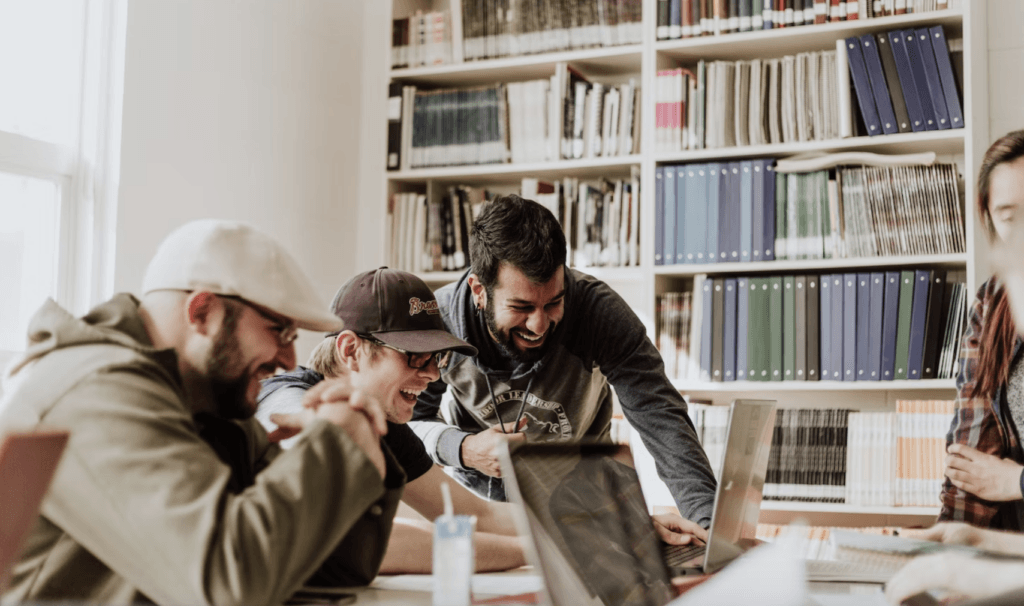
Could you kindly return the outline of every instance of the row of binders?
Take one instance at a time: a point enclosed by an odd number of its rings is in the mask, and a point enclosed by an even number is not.
[[[826,23],[831,22],[873,18],[901,14],[950,9],[950,0],[733,0],[729,2],[713,2],[709,0],[657,0],[657,39],[674,39]],[[952,0],[954,5],[959,6],[958,0]]]
[[[655,265],[771,261],[787,259],[815,259],[964,253],[966,248],[963,212],[956,166],[945,164],[926,166],[848,167],[804,173],[776,172],[772,158],[725,163],[701,163],[657,166],[655,189]]]
[[[774,58],[734,61],[698,61],[695,70],[684,68],[661,70],[656,75],[656,150],[664,152],[837,139],[842,136],[841,125],[850,122],[850,112],[840,112],[839,70],[836,51],[819,51]]]
[[[391,65],[392,69],[447,64],[452,63],[452,48],[450,14],[448,10],[427,12],[418,11],[411,16],[393,20],[392,28]]]
[[[965,271],[906,270],[864,273],[709,278],[700,274],[693,279],[696,296],[686,292],[662,294],[658,302],[658,345],[670,378],[693,381],[878,381],[952,378],[966,321]]]
[[[561,62],[552,78],[469,89],[418,90],[415,86],[393,83],[390,88],[388,170],[441,166],[513,162],[517,163],[542,162],[560,159],[608,157],[637,154],[640,140],[640,90],[633,80],[615,86],[593,82]]]
[[[642,43],[642,0],[492,0],[484,3],[474,0],[461,0],[463,43],[463,53],[465,61],[585,48],[638,44]]]
[[[942,26],[928,28],[896,30],[847,38],[836,42],[841,65],[847,62],[861,118],[868,136],[886,134],[964,128],[964,119],[957,79],[953,69],[949,48]]]
[[[861,412],[842,409],[777,409],[763,494],[765,501],[842,503],[869,506],[937,506],[942,482],[946,435],[953,417],[954,401],[937,400],[897,400],[895,412]],[[729,407],[692,403],[687,407],[698,437],[719,480],[725,452]]]

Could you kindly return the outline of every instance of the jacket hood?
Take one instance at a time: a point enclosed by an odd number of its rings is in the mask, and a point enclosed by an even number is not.
[[[13,375],[28,364],[56,350],[79,346],[101,344],[114,344],[127,347],[158,359],[177,375],[176,355],[173,350],[156,350],[152,345],[139,313],[139,301],[130,294],[122,293],[99,305],[81,318],[75,317],[51,299],[47,299],[31,319],[29,325],[26,352],[10,368],[9,375]]]
[[[323,380],[324,376],[316,371],[299,365],[295,370],[273,376],[263,380],[261,384],[261,389],[256,402],[260,404],[273,393],[282,388],[292,386],[300,387],[304,389],[308,389]]]

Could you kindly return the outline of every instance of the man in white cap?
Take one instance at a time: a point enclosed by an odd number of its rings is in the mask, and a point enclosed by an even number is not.
[[[341,330],[341,320],[328,312],[296,262],[272,239],[245,224],[209,220],[190,223],[173,232],[161,245],[144,276],[142,302],[128,294],[119,294],[78,319],[48,300],[30,322],[27,352],[12,368],[0,407],[0,432],[24,428],[68,428],[73,433],[37,522],[12,572],[5,599],[16,601],[84,600],[114,605],[149,600],[161,604],[280,604],[316,573],[315,582],[366,583],[377,571],[406,475],[379,442],[388,429],[380,402],[343,384],[326,382],[308,393],[302,413],[290,418],[290,429],[302,428],[298,442],[283,453],[253,417],[261,379],[295,366],[294,337],[298,328],[322,331]]]

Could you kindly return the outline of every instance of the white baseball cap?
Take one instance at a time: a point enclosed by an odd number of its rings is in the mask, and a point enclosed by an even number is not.
[[[190,222],[176,229],[162,242],[146,271],[142,287],[143,295],[160,290],[205,291],[221,295],[238,297],[266,308],[294,321],[298,327],[316,331],[333,331],[342,329],[343,322],[329,311],[296,261],[279,243],[267,235],[244,223],[231,221],[207,219]]]

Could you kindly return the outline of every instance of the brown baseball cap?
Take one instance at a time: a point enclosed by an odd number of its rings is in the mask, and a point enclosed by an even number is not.
[[[407,272],[382,267],[356,275],[342,286],[333,299],[330,310],[344,322],[344,328],[359,334],[370,335],[384,343],[410,352],[421,353],[451,350],[470,356],[477,355],[477,349],[449,332],[444,325],[434,293],[419,277]]]

